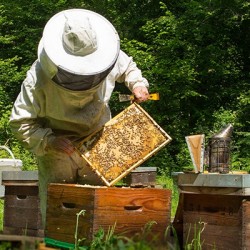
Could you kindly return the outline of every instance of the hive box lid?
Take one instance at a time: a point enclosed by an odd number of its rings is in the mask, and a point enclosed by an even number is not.
[[[178,186],[182,188],[185,187],[214,187],[219,188],[223,187],[228,188],[250,188],[250,174],[236,174],[232,173],[228,174],[221,174],[217,173],[213,174],[207,173],[209,174],[202,173],[198,174],[190,173],[180,173],[177,178],[178,182]]]
[[[38,181],[38,170],[34,170],[32,171],[3,171],[2,174],[2,180],[5,181]]]
[[[22,166],[22,161],[18,159],[13,159],[4,158],[0,159],[0,171],[1,169],[1,168],[6,167],[12,167],[21,168]]]
[[[130,172],[137,167],[171,141],[171,137],[166,133],[140,105],[134,103],[105,124],[102,129],[92,134],[79,143],[77,148],[82,157],[86,160],[91,169],[100,177],[107,186],[111,186],[127,175]]]

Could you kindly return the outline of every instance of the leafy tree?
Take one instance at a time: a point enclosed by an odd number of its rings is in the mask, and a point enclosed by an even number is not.
[[[155,117],[174,139],[170,149],[171,155],[178,166],[184,166],[189,159],[189,154],[181,155],[185,147],[184,136],[197,133],[205,133],[208,137],[216,124],[221,127],[227,122],[245,122],[237,118],[239,111],[236,104],[239,96],[249,89],[249,84],[245,84],[250,74],[244,70],[248,64],[236,38],[241,33],[243,24],[249,20],[249,5],[244,1],[230,2],[229,5],[222,1],[217,1],[213,3],[206,1],[181,1],[181,7],[177,3],[172,11],[163,3],[162,7],[165,11],[164,15],[148,21],[142,28],[145,36],[144,42],[148,52],[155,60],[150,71],[154,87],[161,93],[161,100],[159,109],[159,116]],[[222,114],[231,113],[235,115],[227,116],[221,115],[219,121],[216,112],[221,109],[226,110]],[[246,126],[241,124],[241,130]],[[236,132],[240,128],[236,125]],[[237,18],[241,16],[247,19]]]
[[[121,48],[132,56],[150,83],[150,92],[160,92],[160,102],[149,101],[141,105],[174,140],[145,164],[159,166],[161,173],[169,174],[173,171],[180,171],[185,167],[192,166],[185,141],[185,135],[202,133],[209,137],[226,123],[233,123],[234,127],[233,150],[233,166],[245,169],[249,166],[249,120],[250,95],[249,91],[250,53],[249,45],[250,41],[250,4],[245,0],[218,0],[212,1],[204,0],[182,0],[178,1],[170,0],[162,2],[154,0],[91,0],[87,1],[77,0],[69,0],[13,1],[1,0],[0,7],[0,44],[1,48],[0,67],[0,143],[9,145],[19,158],[24,157],[28,165],[32,167],[36,164],[31,156],[15,140],[12,136],[8,126],[8,119],[12,105],[19,91],[27,70],[37,57],[37,47],[41,37],[44,26],[51,16],[64,9],[73,8],[86,8],[100,13],[110,20],[119,32],[121,39]],[[117,85],[111,104],[113,116],[124,109],[130,103],[118,103],[118,93],[127,92],[123,85]]]

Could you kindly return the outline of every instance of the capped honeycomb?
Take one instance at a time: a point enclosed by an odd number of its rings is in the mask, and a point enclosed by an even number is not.
[[[122,178],[158,151],[164,146],[171,141],[171,137],[152,119],[140,105],[133,103],[127,108],[104,125],[102,129],[92,134],[79,143],[78,149],[81,155],[87,162],[93,171],[109,186],[113,185]]]

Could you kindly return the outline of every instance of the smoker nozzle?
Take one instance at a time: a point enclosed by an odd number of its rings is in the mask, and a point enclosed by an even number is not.
[[[233,128],[232,124],[229,124],[227,125],[219,131],[219,132],[212,136],[212,138],[230,138],[232,134],[233,130]]]

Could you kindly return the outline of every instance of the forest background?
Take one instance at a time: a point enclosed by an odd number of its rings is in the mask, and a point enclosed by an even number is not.
[[[230,123],[234,126],[231,157],[232,169],[250,171],[250,54],[250,2],[246,0],[169,0],[160,2],[156,0],[23,0],[16,1],[10,0],[0,0],[0,46],[1,50],[0,61],[0,145],[5,145],[9,147],[17,158],[23,160],[23,170],[32,170],[37,168],[34,156],[22,147],[13,136],[8,125],[11,110],[27,71],[37,58],[37,48],[44,26],[51,16],[62,10],[72,8],[84,8],[98,12],[112,22],[121,37],[121,48],[131,56],[150,83],[150,92],[160,92],[160,100],[146,102],[141,105],[165,131],[174,139],[153,157],[144,163],[145,166],[154,166],[158,168],[160,175],[170,176],[172,172],[188,170],[193,168],[186,142],[185,136],[196,134],[204,134],[206,139],[206,146],[210,137],[225,125]],[[113,116],[127,107],[130,103],[118,103],[118,93],[128,93],[127,89],[120,84],[116,88],[110,103]],[[0,158],[7,158],[6,152],[0,151]]]

